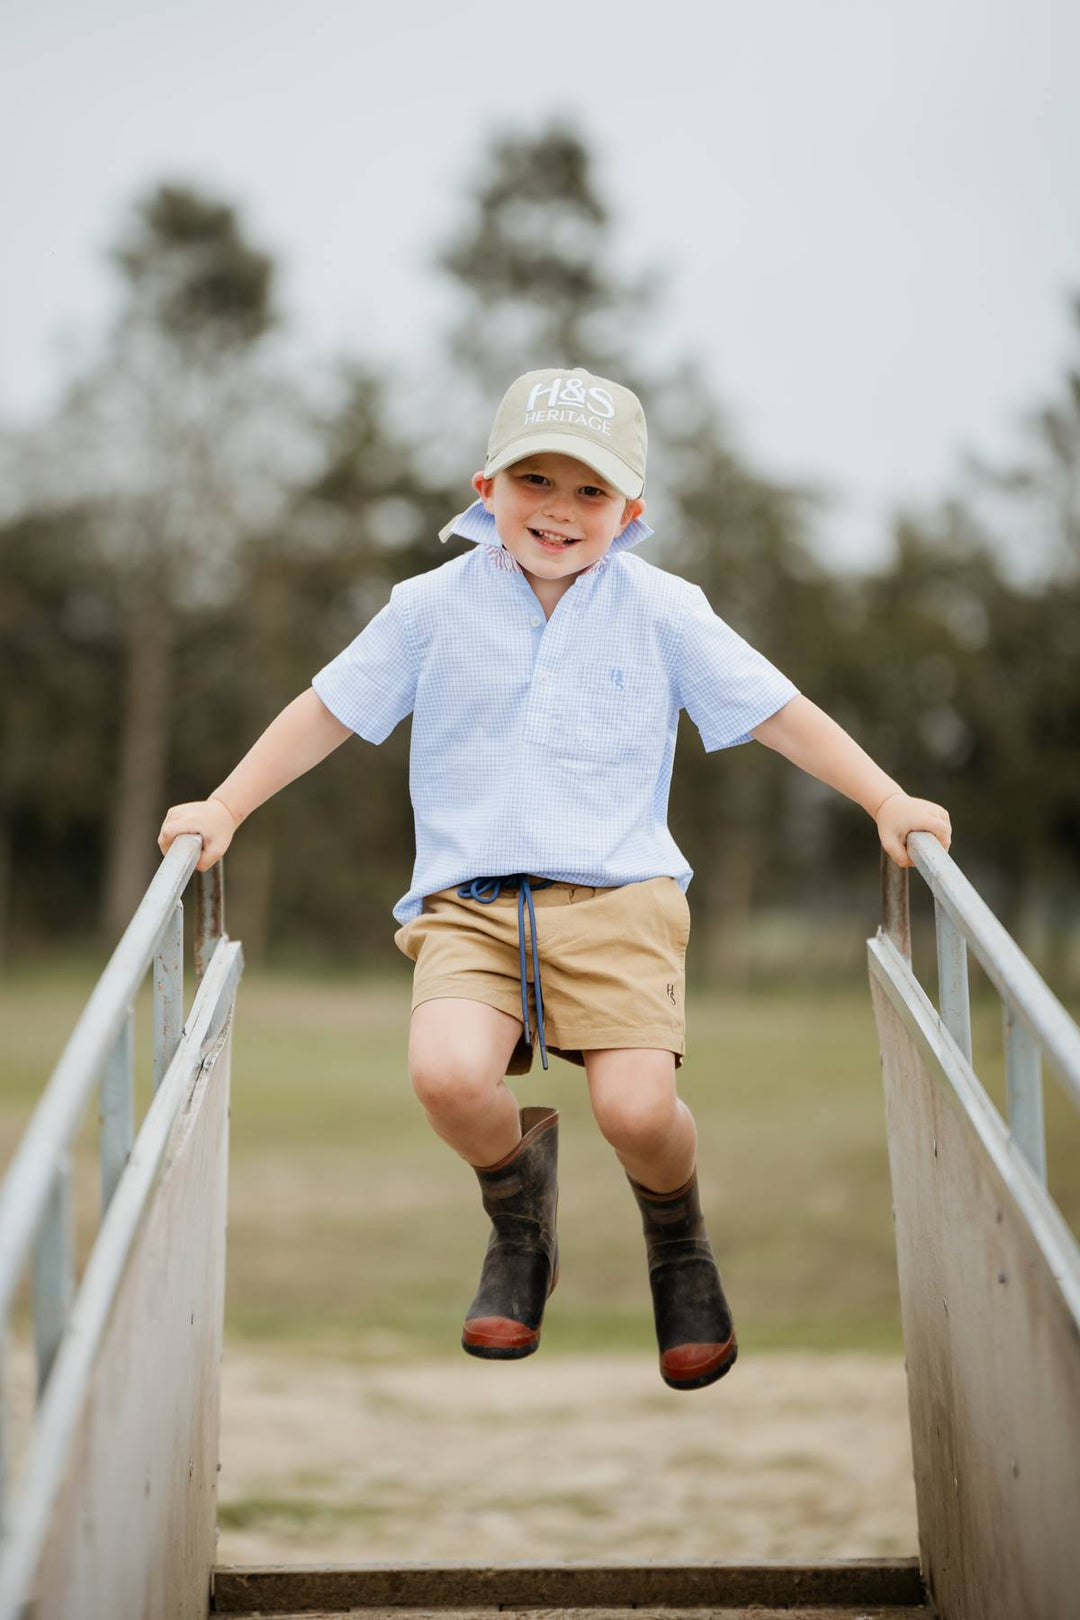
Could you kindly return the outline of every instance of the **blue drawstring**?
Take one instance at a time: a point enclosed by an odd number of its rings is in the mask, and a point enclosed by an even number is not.
[[[531,1045],[530,1021],[528,1013],[525,941],[524,934],[524,905],[528,900],[539,1042],[543,1069],[548,1069],[546,1052],[541,985],[537,947],[535,917],[531,890],[551,886],[554,880],[537,879],[531,887],[529,877],[523,873],[510,876],[474,879],[460,886],[457,891],[459,897],[490,903],[496,899],[503,888],[518,890],[518,911],[522,1018],[526,1043]]]

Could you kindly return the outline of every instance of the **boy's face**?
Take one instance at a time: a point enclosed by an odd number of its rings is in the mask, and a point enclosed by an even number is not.
[[[583,462],[558,452],[544,452],[518,461],[488,479],[479,471],[471,481],[488,511],[493,514],[500,538],[525,572],[543,580],[557,580],[580,572],[605,554],[614,538],[645,509],[643,500],[629,500]]]

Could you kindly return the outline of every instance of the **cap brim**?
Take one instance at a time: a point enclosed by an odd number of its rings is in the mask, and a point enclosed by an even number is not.
[[[644,490],[644,480],[613,452],[580,435],[550,429],[516,439],[485,464],[484,475],[490,477],[508,466],[529,456],[547,452],[559,453],[574,457],[593,469],[629,499],[638,499]]]

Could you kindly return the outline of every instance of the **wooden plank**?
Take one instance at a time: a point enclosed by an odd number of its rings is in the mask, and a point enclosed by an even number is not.
[[[751,1607],[682,1609],[648,1607],[633,1609],[500,1609],[497,1620],[919,1620],[931,1620],[930,1611],[924,1606],[874,1606],[869,1612],[863,1605],[763,1608],[755,1604]],[[382,1609],[304,1612],[273,1616],[269,1620],[347,1620],[360,1614],[364,1620],[428,1620],[430,1610]],[[439,1610],[440,1620],[488,1620],[491,1610]]]
[[[863,1559],[808,1565],[741,1565],[726,1563],[611,1565],[576,1563],[545,1567],[519,1563],[485,1567],[371,1564],[329,1567],[295,1566],[218,1566],[214,1572],[214,1611],[221,1613],[307,1614],[360,1608],[464,1610],[493,1607],[550,1610],[639,1608],[652,1605],[668,1610],[763,1607],[820,1609],[824,1606],[917,1608],[925,1600],[917,1558],[895,1560]]]

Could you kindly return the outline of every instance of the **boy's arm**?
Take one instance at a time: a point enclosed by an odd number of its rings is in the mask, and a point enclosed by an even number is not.
[[[906,852],[906,836],[912,830],[930,830],[948,850],[951,840],[951,823],[946,809],[932,802],[908,796],[830,716],[804,696],[799,694],[751,732],[756,739],[787,757],[796,765],[862,806],[876,822],[882,846],[897,864],[906,868],[913,864]]]
[[[175,837],[183,833],[198,833],[203,839],[203,850],[196,869],[203,872],[220,860],[238,827],[251,812],[276,792],[320,762],[354,733],[334,716],[310,687],[279,713],[232,772],[207,799],[171,807],[167,813],[157,840],[163,855]]]

